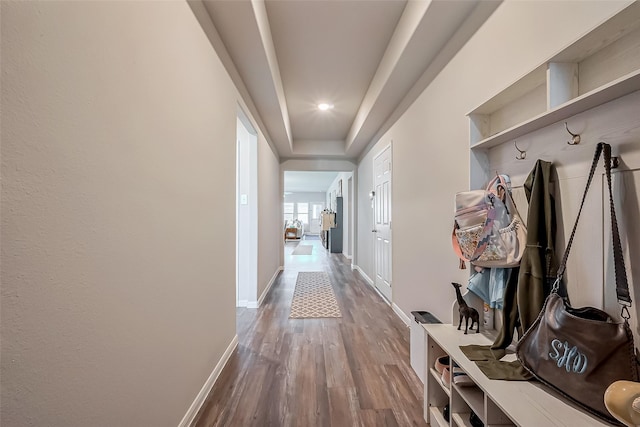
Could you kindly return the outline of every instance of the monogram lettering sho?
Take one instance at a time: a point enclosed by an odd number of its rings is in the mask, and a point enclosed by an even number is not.
[[[550,358],[556,362],[558,367],[560,368],[564,367],[567,372],[571,372],[581,374],[585,372],[588,364],[588,361],[586,355],[578,350],[576,346],[571,347],[566,341],[563,343],[557,339],[551,341],[551,347],[553,351],[549,353]]]

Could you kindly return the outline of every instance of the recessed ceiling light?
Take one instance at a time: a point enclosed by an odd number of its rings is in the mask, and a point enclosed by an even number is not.
[[[332,104],[325,103],[321,103],[317,106],[319,110],[325,111],[334,108],[334,105]]]

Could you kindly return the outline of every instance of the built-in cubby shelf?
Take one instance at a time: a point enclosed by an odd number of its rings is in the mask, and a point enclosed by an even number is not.
[[[441,385],[443,390],[447,396],[450,396],[450,389],[443,384],[441,378],[441,377],[438,373],[434,368],[430,368],[430,372],[434,379]]]
[[[505,142],[512,141],[521,136],[568,118],[597,106],[634,92],[640,89],[640,69],[618,79],[562,104],[554,108],[483,139],[471,145],[471,149],[484,148],[490,148],[501,144]]]
[[[445,420],[442,407],[432,407],[430,408],[431,420],[431,426],[448,427],[450,423]]]
[[[468,406],[471,411],[475,412],[482,421],[486,424],[486,419],[484,409],[484,394],[481,389],[476,386],[471,386],[459,387],[454,385],[455,392],[457,393]]]
[[[470,413],[464,413],[460,414],[454,414],[452,418],[456,426],[463,427],[473,427],[470,421]]]
[[[466,335],[455,326],[448,324],[423,324],[426,335],[426,368],[431,372],[437,358],[448,354],[451,364],[454,363],[468,375],[475,385],[469,386],[452,385],[450,390],[445,387],[435,371],[425,379],[425,391],[424,396],[425,420],[435,426],[470,426],[469,418],[472,410],[487,427],[508,426],[540,426],[547,425],[604,426],[608,425],[579,409],[540,384],[534,382],[489,380],[474,362],[469,360],[460,349],[460,346],[472,344],[489,345],[493,342],[483,335],[470,333]],[[444,420],[442,409],[449,403],[451,422]],[[511,354],[505,360],[515,360],[515,355]]]
[[[640,2],[635,2],[584,36],[556,54],[469,113],[470,123],[470,145],[472,150],[491,148],[573,116],[608,102],[640,90]]]
[[[507,142],[511,145],[519,138],[535,154],[548,161],[567,160],[568,156],[560,152],[561,148],[548,148],[552,145],[541,136],[556,132],[548,128],[566,121],[571,129],[590,135],[592,145],[598,122],[589,111],[608,103],[615,109],[621,103],[637,109],[636,96],[640,88],[640,0],[630,4],[545,60],[468,113],[470,127],[469,131],[470,189],[484,188],[496,172],[515,174],[521,181],[534,158],[521,162],[510,155],[505,157]],[[479,334],[457,330],[459,318],[457,303],[451,308],[453,324],[425,324],[426,372],[430,371],[439,357],[446,355],[468,375],[475,385],[471,387],[452,385],[450,389],[444,386],[436,371],[425,377],[424,418],[433,425],[470,426],[469,415],[473,411],[487,427],[560,425],[571,426],[603,426],[608,425],[572,404],[546,387],[535,382],[489,380],[477,366],[462,353],[460,346],[471,344],[492,345],[490,319]],[[480,298],[468,292],[464,297],[467,303],[481,313],[483,306]],[[572,126],[572,118],[580,114],[583,121],[581,130]],[[502,315],[495,311],[493,327],[501,329]],[[450,422],[442,421],[442,409],[449,404]],[[615,129],[618,136],[630,129],[629,118],[624,117],[625,129]],[[515,355],[510,353],[504,360],[515,361]],[[584,117],[590,120],[584,124]]]

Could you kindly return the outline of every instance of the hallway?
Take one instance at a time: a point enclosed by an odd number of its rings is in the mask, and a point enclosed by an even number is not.
[[[285,267],[260,309],[238,309],[238,348],[232,356],[202,408],[195,425],[200,427],[209,426],[423,426],[422,409],[422,385],[409,365],[409,331],[377,293],[356,273],[351,271],[349,262],[340,254],[329,254],[321,245],[320,240],[303,240],[299,243],[314,246],[312,255],[291,255],[298,242],[290,242],[285,245]],[[343,317],[338,319],[289,319],[290,304],[298,271],[328,271]]]

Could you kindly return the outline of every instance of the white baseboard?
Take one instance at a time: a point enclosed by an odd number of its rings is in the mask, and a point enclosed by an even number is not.
[[[284,270],[284,266],[279,266],[270,280],[268,284],[258,300],[255,308],[259,307],[263,302],[271,288],[275,282],[280,272]]]
[[[359,266],[354,264],[351,268],[359,272],[360,274],[365,280],[369,285],[375,287],[374,284],[373,280],[371,280],[368,276]]]
[[[389,305],[391,305],[391,303],[380,291],[375,285],[375,284],[372,279],[368,277],[360,267],[356,265],[352,265],[352,269],[357,270],[362,276],[365,280],[377,293],[383,300],[385,302]]]
[[[404,323],[405,323],[407,327],[409,327],[411,323],[411,318],[406,315],[395,303],[392,303],[392,308],[393,310],[403,322]]]
[[[204,403],[219,376],[238,344],[238,337],[236,334],[234,337],[200,391],[193,402],[185,415],[177,427],[190,427],[194,420],[198,412]]]
[[[373,288],[382,298],[386,302],[391,306],[393,310],[403,322],[409,327],[411,323],[411,319],[394,303],[388,301],[386,297],[376,288],[374,283],[358,265],[352,264],[352,269],[358,271],[369,285],[373,287]]]
[[[371,286],[382,299],[387,305],[391,306],[391,302],[373,283]]]
[[[237,307],[248,307],[249,301],[247,300],[239,300],[237,304]]]
[[[246,308],[254,308],[252,309],[258,308],[259,304],[258,305],[258,301],[250,301],[246,304]]]
[[[350,255],[348,255],[343,253],[344,257],[349,260],[351,260],[354,258]]]

